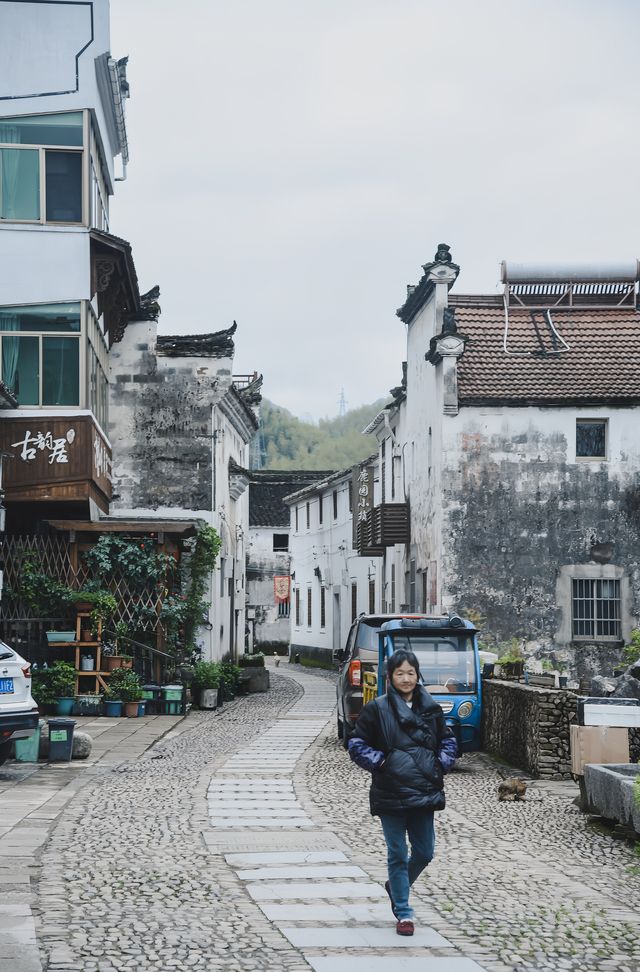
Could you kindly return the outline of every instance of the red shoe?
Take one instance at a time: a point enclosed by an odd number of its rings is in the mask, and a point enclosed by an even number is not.
[[[398,935],[405,936],[413,936],[414,932],[414,925],[413,921],[406,919],[402,920],[398,920],[396,926],[396,931]]]

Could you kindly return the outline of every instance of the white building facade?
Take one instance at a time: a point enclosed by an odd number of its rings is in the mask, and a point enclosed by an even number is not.
[[[356,484],[359,478],[350,469],[333,475],[287,497],[286,501],[290,508],[292,597],[291,606],[290,656],[310,659],[329,665],[332,661],[332,652],[345,644],[350,625],[360,613],[375,613],[381,611],[382,599],[381,557],[377,556],[361,556],[354,543],[353,510],[357,508]]]

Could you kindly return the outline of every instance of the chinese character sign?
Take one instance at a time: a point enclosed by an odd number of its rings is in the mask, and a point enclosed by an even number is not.
[[[27,429],[22,440],[11,444],[11,448],[20,448],[19,458],[23,461],[30,462],[36,458],[38,451],[48,453],[48,463],[51,465],[55,463],[66,464],[70,461],[67,449],[75,440],[75,429],[69,428],[64,437],[55,438],[51,432],[33,431]]]
[[[366,524],[368,515],[373,506],[373,469],[369,467],[354,466],[352,477],[352,491],[353,501],[352,508],[353,530],[353,542],[354,548],[358,548],[358,526]]]

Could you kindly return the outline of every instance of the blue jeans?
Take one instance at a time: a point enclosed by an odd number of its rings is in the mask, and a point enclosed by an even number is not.
[[[387,847],[388,876],[391,893],[395,907],[396,917],[400,920],[413,918],[413,910],[409,905],[409,891],[411,886],[433,858],[435,842],[434,819],[433,811],[425,809],[417,809],[394,815],[389,814],[379,815]],[[408,834],[412,855],[409,858],[406,838]]]

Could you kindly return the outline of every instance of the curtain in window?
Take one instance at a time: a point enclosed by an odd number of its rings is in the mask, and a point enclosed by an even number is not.
[[[15,391],[16,374],[19,352],[19,343],[17,338],[4,337],[2,341],[2,379],[10,390]],[[0,330],[5,332],[10,331],[17,331],[19,328],[19,323],[17,315],[13,314],[8,314],[0,311]]]
[[[14,218],[15,215],[19,165],[18,152],[9,150],[0,152],[0,218]],[[0,143],[20,143],[20,133],[16,127],[8,124],[0,124]]]

